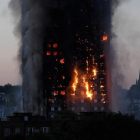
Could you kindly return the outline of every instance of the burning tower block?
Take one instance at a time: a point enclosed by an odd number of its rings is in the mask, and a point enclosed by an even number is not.
[[[109,48],[110,40],[110,26],[111,22],[110,15],[110,0],[70,0],[72,1],[66,0],[49,0],[40,2],[36,0],[34,6],[39,7],[39,13],[35,12],[33,16],[37,15],[39,19],[34,21],[38,22],[36,24],[32,21],[36,28],[31,30],[34,33],[38,32],[37,36],[40,42],[36,42],[40,46],[40,50],[37,48],[35,52],[38,53],[39,59],[43,61],[41,61],[39,69],[36,73],[32,73],[33,77],[36,76],[33,79],[37,88],[32,90],[33,94],[28,100],[28,102],[32,101],[33,107],[40,114],[44,114],[49,119],[53,118],[56,112],[59,111],[68,109],[73,111],[77,113],[81,112],[108,111],[108,96],[106,78],[107,78],[106,61],[106,48]],[[30,79],[25,78],[26,80],[23,85],[30,88]],[[25,97],[30,95],[28,90],[27,89],[23,93]],[[26,78],[27,76],[27,71],[22,71]],[[41,31],[38,30],[41,25]],[[24,60],[25,63],[28,60]],[[31,71],[34,71],[33,67]]]

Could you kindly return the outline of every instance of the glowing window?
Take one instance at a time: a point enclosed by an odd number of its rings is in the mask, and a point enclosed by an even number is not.
[[[50,51],[46,51],[48,52],[46,53],[48,56],[52,54],[51,53]]]
[[[108,37],[107,36],[103,36],[103,41],[107,41]]]
[[[65,78],[65,76],[62,76],[63,81]]]
[[[51,103],[51,99],[48,99],[48,102]]]
[[[51,47],[51,44],[47,44],[47,47]]]
[[[58,91],[54,91],[54,96],[58,95]]]
[[[100,58],[103,58],[104,56],[105,55],[100,55]]]
[[[63,64],[65,63],[65,60],[64,59],[60,59],[60,63]]]
[[[84,91],[81,91],[81,95],[84,95]]]
[[[57,48],[58,46],[57,42],[56,44],[55,42],[53,45],[53,48]]]
[[[65,91],[61,91],[60,93],[61,95],[65,95]]]
[[[81,83],[81,87],[84,87],[84,83]]]
[[[58,53],[57,52],[53,52],[53,54],[55,57]]]

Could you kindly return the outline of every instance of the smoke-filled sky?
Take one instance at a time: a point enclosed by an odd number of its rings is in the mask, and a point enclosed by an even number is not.
[[[13,28],[14,24],[12,18],[12,16],[8,7],[8,4],[10,0],[0,0],[0,85],[3,85],[9,83],[16,85],[16,84],[20,84],[20,82],[19,69],[17,59],[18,45],[17,40],[14,36],[12,32],[13,32]]]
[[[119,73],[121,73],[125,76],[122,78],[120,78],[122,81],[124,89],[125,88],[129,89],[130,86],[135,83],[135,81],[138,76],[139,71],[140,67],[140,54],[139,56],[140,50],[140,11],[139,7],[140,3],[140,0],[124,0],[128,2],[126,2],[121,4],[117,9],[113,18],[113,32],[118,36],[113,42],[115,45],[114,49],[115,48],[117,55],[117,61],[119,69]],[[8,2],[11,0],[0,0],[0,85],[3,85],[7,83],[16,84],[20,84],[19,68],[18,63],[16,59],[18,52],[18,41],[14,36],[12,32],[15,25],[12,21],[12,16],[8,7]]]

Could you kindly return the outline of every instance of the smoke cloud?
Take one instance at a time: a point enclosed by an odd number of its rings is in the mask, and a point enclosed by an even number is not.
[[[140,22],[139,18],[140,20],[139,13],[140,11],[138,6],[140,3],[138,0],[124,0],[120,1],[115,1],[113,7],[112,5],[113,10],[112,21],[112,32],[115,33],[116,37],[112,37],[111,42],[111,47],[110,58],[113,58],[113,61],[111,61],[111,69],[112,93],[112,102],[113,102],[112,106],[112,110],[117,111],[122,109],[120,108],[116,108],[116,103],[121,101],[117,101],[116,96],[122,91],[118,91],[118,86],[121,86],[126,89],[129,89],[132,84],[135,84],[136,78],[138,78],[139,65],[139,61],[140,57],[139,54],[140,50],[139,48],[140,40],[139,42],[140,32],[139,28]]]

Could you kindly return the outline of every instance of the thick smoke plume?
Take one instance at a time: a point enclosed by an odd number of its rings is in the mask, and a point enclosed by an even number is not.
[[[140,58],[138,52],[140,51],[139,46],[139,40],[140,32],[139,27],[140,21],[139,14],[138,14],[140,11],[138,6],[140,3],[138,0],[123,0],[119,1],[113,1],[116,3],[113,3],[112,8],[112,31],[115,35],[115,37],[112,37],[111,41],[111,45],[110,58],[112,58],[111,63],[111,72],[112,94],[112,110],[115,111],[121,111],[123,107],[117,108],[117,103],[118,103],[122,102],[116,98],[118,94],[122,91],[120,87],[127,89],[129,89],[132,84],[135,84],[136,78],[138,78],[139,64],[139,60]],[[126,98],[123,100],[125,103],[126,99]],[[123,95],[126,93],[122,93]]]
[[[45,23],[44,19],[46,19],[45,13],[45,9],[43,5],[43,1],[37,0],[15,0],[11,0],[9,4],[9,5],[12,9],[12,12],[16,20],[17,14],[18,16],[20,12],[21,14],[21,18],[19,23],[18,21],[18,27],[22,27],[20,29],[16,27],[15,29],[16,33],[21,33],[22,39],[21,38],[22,45],[21,45],[19,55],[22,62],[21,68],[23,80],[23,93],[24,111],[27,112],[33,112],[36,114],[43,110],[42,106],[43,106],[42,100],[43,94],[42,96],[43,91],[42,90],[43,85],[42,81],[43,65],[42,61],[44,40],[45,30]],[[17,7],[21,7],[19,8],[17,10]]]

